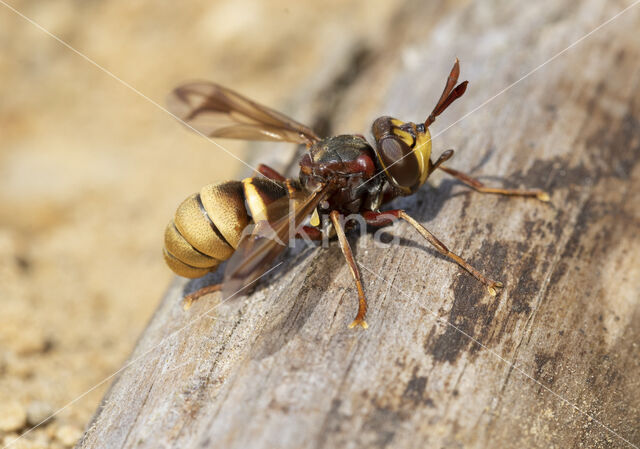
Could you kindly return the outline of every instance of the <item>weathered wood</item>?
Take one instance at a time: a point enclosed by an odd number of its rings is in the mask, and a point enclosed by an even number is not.
[[[235,308],[215,308],[217,296],[206,297],[185,312],[180,301],[185,283],[177,281],[165,297],[122,373],[109,391],[79,447],[223,447],[227,448],[372,447],[627,447],[640,444],[640,175],[640,43],[637,38],[640,9],[629,11],[442,134],[438,132],[630,4],[626,2],[589,1],[580,3],[543,1],[514,3],[486,2],[460,7],[407,5],[397,17],[390,17],[389,39],[384,47],[364,50],[357,77],[351,77],[339,100],[323,95],[317,106],[323,126],[338,132],[364,132],[376,115],[389,114],[408,120],[423,120],[438,97],[454,56],[461,58],[462,79],[470,79],[469,92],[434,124],[434,153],[453,147],[457,153],[449,165],[500,185],[547,189],[552,195],[552,204],[473,193],[444,175],[434,175],[433,186],[397,203],[485,273],[507,284],[498,298],[491,298],[481,284],[429,248],[407,224],[399,223],[386,231],[401,237],[399,245],[376,249],[371,235],[358,238],[356,250],[370,304],[367,331],[346,329],[356,310],[356,293],[338,245],[292,252],[283,265]]]

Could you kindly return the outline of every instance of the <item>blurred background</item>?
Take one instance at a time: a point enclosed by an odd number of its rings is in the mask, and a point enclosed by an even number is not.
[[[179,202],[205,184],[250,175],[250,170],[209,142],[186,130],[166,113],[0,3],[0,444],[7,445],[18,435],[78,397],[121,367],[173,277],[161,258],[163,231]],[[214,80],[306,122],[314,103],[324,96],[313,87],[340,71],[346,57],[362,46],[372,48],[385,38],[385,27],[401,5],[387,2],[323,0],[302,2],[242,0],[168,2],[126,1],[11,1],[6,3],[156,102],[163,104],[166,94],[178,83],[197,78]],[[108,386],[106,382],[60,412],[55,418],[12,447],[70,447],[79,438]],[[224,140],[220,143],[240,158],[256,158],[258,153],[247,155],[247,148],[268,154],[271,147]],[[353,120],[358,132],[367,131],[365,121]]]

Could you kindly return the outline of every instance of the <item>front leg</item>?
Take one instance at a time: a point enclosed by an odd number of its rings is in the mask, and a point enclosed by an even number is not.
[[[462,172],[440,165],[437,168],[449,174],[475,190],[482,193],[489,193],[515,196],[534,197],[545,202],[551,201],[548,193],[538,189],[528,190],[510,189],[494,188],[486,186],[478,180]]]

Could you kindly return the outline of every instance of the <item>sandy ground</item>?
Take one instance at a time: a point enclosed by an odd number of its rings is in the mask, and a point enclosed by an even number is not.
[[[163,229],[182,199],[205,184],[237,176],[245,167],[212,144],[180,127],[171,117],[4,6],[0,5],[0,442],[3,447],[53,413],[60,411],[51,421],[30,432],[11,447],[70,447],[79,438],[110,382],[104,380],[122,366],[173,275],[163,264],[161,253]],[[376,40],[376,28],[389,12],[386,3],[326,1],[302,2],[269,1],[133,2],[124,0],[107,2],[77,1],[12,1],[11,5],[161,105],[168,91],[182,81],[195,78],[213,79],[294,115],[309,110],[296,93],[322,75],[321,62],[354,44],[353,37]],[[225,140],[222,144],[240,158],[245,157],[245,144]]]

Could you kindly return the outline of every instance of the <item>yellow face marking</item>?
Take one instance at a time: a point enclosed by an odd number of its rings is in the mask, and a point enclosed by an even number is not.
[[[428,128],[423,132],[418,132],[415,124],[411,123],[407,123],[397,119],[390,119],[391,126],[391,132],[406,144],[411,150],[418,164],[419,172],[418,184],[413,187],[408,187],[396,186],[408,194],[420,187],[426,180],[429,174],[430,158],[432,148],[431,141],[431,136]],[[416,135],[414,139],[413,134],[399,127],[408,125],[407,124],[411,125],[411,128]],[[385,171],[387,170],[383,161],[379,158]]]
[[[413,136],[409,133],[403,130],[398,128],[394,128],[393,133],[397,136],[410,148],[414,145],[415,142]]]
[[[420,175],[419,182],[419,186],[423,185],[427,178],[429,173],[429,162],[432,148],[430,131],[426,128],[424,133],[418,133],[415,140],[411,134],[398,128],[394,128],[393,133],[402,139],[409,147],[413,147],[413,152],[418,163]],[[398,119],[392,119],[391,122],[395,127],[406,124]]]
[[[416,144],[414,149],[414,153],[418,162],[420,173],[420,185],[424,184],[429,174],[429,162],[432,148],[430,131],[426,128],[424,133],[419,133],[416,140]]]

